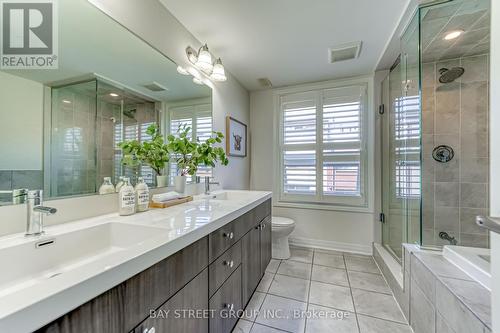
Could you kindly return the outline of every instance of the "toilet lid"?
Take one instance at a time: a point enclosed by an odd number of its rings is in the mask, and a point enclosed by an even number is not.
[[[277,226],[285,226],[292,225],[295,223],[294,220],[289,218],[277,216],[273,216],[272,219],[272,225]]]

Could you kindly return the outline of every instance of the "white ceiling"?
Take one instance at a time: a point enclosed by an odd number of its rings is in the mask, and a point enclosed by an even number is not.
[[[410,0],[236,0],[160,0],[171,13],[201,42],[207,42],[211,51],[216,56],[221,57],[227,69],[249,90],[259,89],[258,78],[268,77],[275,87],[307,82],[365,74],[373,72],[407,5]],[[335,45],[362,40],[363,43],[359,59],[332,64],[328,63],[328,48]]]
[[[63,81],[71,82],[95,73],[112,81],[117,85],[147,96],[152,99],[163,101],[172,101],[211,96],[211,91],[210,87],[198,85],[192,82],[192,77],[178,74],[176,70],[178,66],[165,56],[140,39],[85,0],[59,1],[59,68],[52,70],[43,69],[33,70],[20,69],[16,70],[5,70],[5,72],[49,85]],[[152,82],[156,82],[169,90],[154,93],[143,86]]]

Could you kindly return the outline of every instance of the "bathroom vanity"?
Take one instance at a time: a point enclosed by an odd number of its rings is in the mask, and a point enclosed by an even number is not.
[[[107,333],[116,332],[231,332],[237,321],[237,317],[228,315],[245,307],[260,281],[271,258],[271,196],[270,192],[244,191],[226,191],[209,197],[201,196],[188,203],[162,210],[154,210],[128,217],[119,217],[115,214],[49,227],[40,240],[54,241],[51,245],[20,253],[20,260],[51,260],[55,257],[63,258],[88,242],[94,242],[96,252],[80,258],[66,258],[60,263],[54,261],[51,275],[47,276],[48,267],[39,267],[42,272],[34,279],[17,276],[19,283],[0,291],[0,331],[77,332]],[[0,246],[14,251],[19,246],[35,247],[33,239],[23,239],[21,234],[0,239]],[[98,251],[103,233],[112,245],[104,251]],[[31,258],[21,256],[36,256]]]

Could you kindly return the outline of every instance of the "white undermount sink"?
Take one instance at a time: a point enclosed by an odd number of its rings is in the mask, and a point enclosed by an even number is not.
[[[36,284],[50,278],[60,275],[110,254],[129,248],[157,235],[162,229],[153,227],[111,222],[70,231],[56,233],[51,235],[50,231],[44,236],[7,244],[0,242],[0,261],[3,267],[0,276],[0,297]]]

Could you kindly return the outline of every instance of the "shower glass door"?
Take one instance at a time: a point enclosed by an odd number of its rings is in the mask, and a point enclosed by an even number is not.
[[[397,260],[402,261],[402,243],[420,243],[420,202],[421,192],[420,177],[421,173],[420,152],[420,101],[418,37],[418,17],[414,18],[402,38],[402,53],[398,60],[392,67],[390,73],[383,83],[383,99],[386,110],[382,116],[382,204],[383,214],[382,240],[385,247]]]

